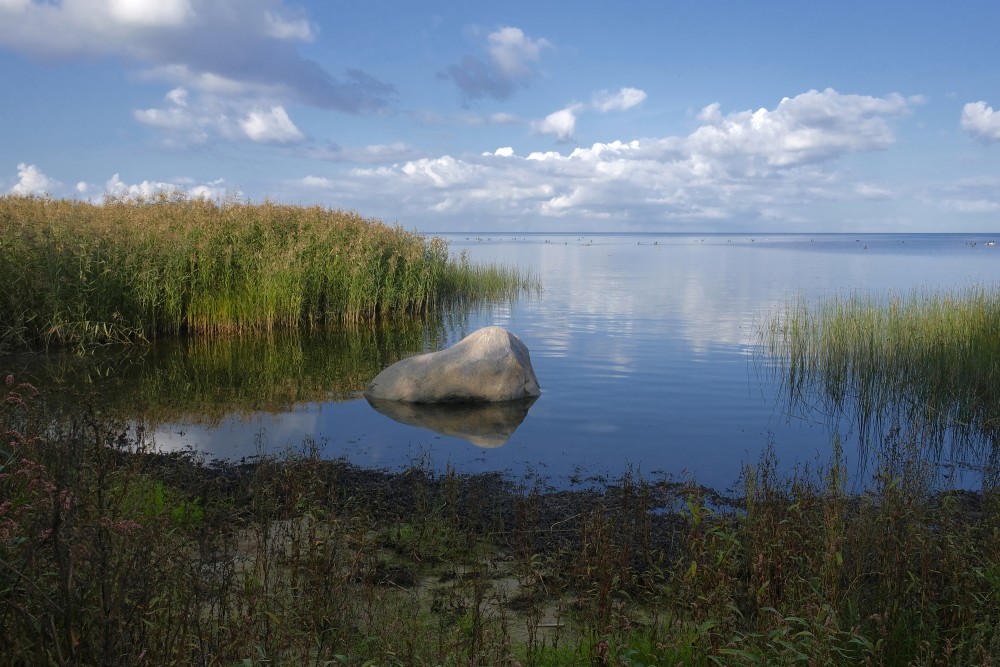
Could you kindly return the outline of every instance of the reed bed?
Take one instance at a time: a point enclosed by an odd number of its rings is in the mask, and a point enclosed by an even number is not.
[[[164,193],[153,199],[108,198],[103,204],[10,195],[0,197],[0,347],[127,342],[176,335],[225,335],[311,328],[425,314],[437,308],[511,298],[538,283],[511,267],[473,264],[464,257],[452,257],[444,240],[422,236],[349,211],[266,203],[217,202]]]
[[[5,638],[1,664],[406,665],[995,665],[1000,663],[1000,501],[994,478],[977,493],[934,489],[926,468],[901,446],[883,454],[869,490],[858,496],[845,491],[846,471],[838,448],[825,465],[782,476],[770,452],[745,470],[741,497],[728,500],[690,481],[648,480],[636,473],[577,489],[552,487],[541,477],[436,475],[418,461],[404,472],[371,471],[319,459],[311,443],[285,456],[215,466],[188,456],[157,454],[123,423],[84,411],[59,415],[44,408],[35,389],[8,375],[0,406],[0,637]]]
[[[949,436],[956,445],[974,446],[977,442],[995,446],[1000,432],[1000,290],[995,287],[976,286],[961,290],[942,292],[916,290],[906,295],[893,294],[877,295],[858,294],[825,300],[813,305],[799,300],[771,317],[761,330],[762,345],[782,375],[787,393],[793,403],[819,403],[829,414],[853,413],[863,437],[872,440],[895,428],[917,429],[925,441],[939,446]]]

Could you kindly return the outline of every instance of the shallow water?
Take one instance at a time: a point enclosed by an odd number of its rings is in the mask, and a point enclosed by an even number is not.
[[[460,471],[503,470],[515,475],[533,473],[559,480],[573,476],[616,475],[627,469],[692,477],[721,490],[735,483],[744,462],[755,462],[769,443],[786,469],[798,462],[827,462],[834,427],[843,434],[848,465],[857,471],[863,464],[848,423],[833,424],[822,414],[789,413],[765,358],[755,351],[756,326],[788,300],[864,292],[959,289],[972,284],[1000,284],[1000,246],[988,246],[984,235],[530,235],[466,234],[445,236],[454,252],[467,252],[471,259],[511,264],[538,274],[543,292],[398,335],[369,335],[359,342],[348,332],[320,339],[216,351],[211,345],[166,345],[127,364],[105,360],[104,376],[120,377],[114,384],[125,396],[145,396],[138,410],[185,391],[175,387],[202,384],[204,392],[191,394],[184,405],[163,412],[152,434],[161,448],[191,447],[224,458],[299,447],[307,436],[315,439],[328,457],[344,457],[358,464],[393,467],[421,460],[438,469],[451,466]],[[494,324],[509,328],[528,345],[543,396],[512,418],[510,437],[479,438],[481,447],[445,428],[446,435],[398,420],[373,408],[358,392],[378,370],[398,357],[451,344],[479,327]],[[254,371],[259,356],[276,355],[274,365]],[[200,359],[186,367],[178,355]]]

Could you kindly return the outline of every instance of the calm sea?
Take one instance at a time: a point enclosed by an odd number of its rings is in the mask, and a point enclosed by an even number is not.
[[[800,463],[827,462],[835,429],[843,437],[848,465],[858,470],[864,465],[849,424],[832,424],[827,415],[788,410],[766,358],[756,348],[758,325],[788,301],[858,293],[909,293],[913,290],[960,290],[968,285],[1000,285],[1000,250],[987,235],[829,235],[517,234],[444,234],[454,253],[466,252],[472,261],[507,263],[536,274],[543,291],[454,319],[430,347],[450,344],[479,327],[494,324],[508,328],[527,344],[543,393],[529,408],[506,415],[385,415],[359,396],[297,403],[277,412],[253,411],[218,415],[209,425],[183,422],[160,424],[153,435],[163,448],[193,447],[214,456],[235,457],[299,446],[306,436],[320,443],[326,456],[343,457],[366,466],[395,467],[419,461],[440,470],[448,466],[463,472],[495,470],[548,477],[557,482],[574,477],[614,476],[626,470],[691,477],[706,485],[725,490],[737,480],[744,464],[755,462],[770,445],[784,469]]]

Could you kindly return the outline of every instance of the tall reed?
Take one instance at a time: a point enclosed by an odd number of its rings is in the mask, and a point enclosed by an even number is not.
[[[152,199],[109,198],[102,204],[9,195],[0,197],[0,346],[122,342],[181,334],[198,335],[236,334],[317,327],[424,313],[450,304],[512,298],[535,281],[513,269],[491,265],[473,265],[463,257],[452,257],[443,239],[429,238],[347,211],[266,203],[216,202],[163,193]]]
[[[998,442],[1000,422],[1000,289],[977,285],[963,290],[940,292],[916,290],[906,295],[891,293],[880,295],[858,294],[824,300],[812,305],[800,299],[770,317],[761,330],[762,346],[777,365],[790,401],[801,404],[818,403],[830,414],[852,413],[862,436],[872,441],[898,428],[919,431],[926,442],[939,446],[950,436],[956,445],[967,447]]]

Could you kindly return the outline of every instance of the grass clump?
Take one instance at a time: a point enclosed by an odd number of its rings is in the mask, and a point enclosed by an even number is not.
[[[265,203],[217,202],[165,193],[151,199],[108,198],[103,204],[9,195],[0,197],[0,347],[123,342],[182,334],[209,335],[270,332],[276,329],[304,329],[390,317],[420,315],[443,306],[512,297],[534,282],[510,267],[470,264],[465,257],[452,258],[443,239],[431,239],[346,211]]]
[[[763,347],[778,366],[791,403],[802,405],[818,404],[829,414],[852,414],[864,441],[874,442],[887,433],[905,427],[919,432],[922,440],[938,448],[949,438],[957,446],[974,451],[979,444],[995,445],[1000,429],[1000,289],[978,286],[955,292],[914,291],[908,295],[855,295],[845,298],[833,298],[811,305],[801,299],[770,318],[761,331]]]
[[[321,460],[310,444],[283,457],[213,466],[190,456],[155,454],[139,430],[93,413],[60,415],[44,407],[34,388],[7,377],[0,422],[0,636],[5,637],[3,664],[626,665],[996,665],[1000,661],[1000,496],[992,476],[977,494],[934,487],[928,466],[912,456],[912,443],[901,439],[883,451],[873,481],[862,494],[848,494],[840,451],[824,466],[781,476],[770,453],[745,470],[741,497],[728,500],[691,482],[647,481],[636,473],[585,488],[554,488],[538,478],[515,481],[496,475],[435,474],[422,464],[398,473],[357,469],[342,462]]]

